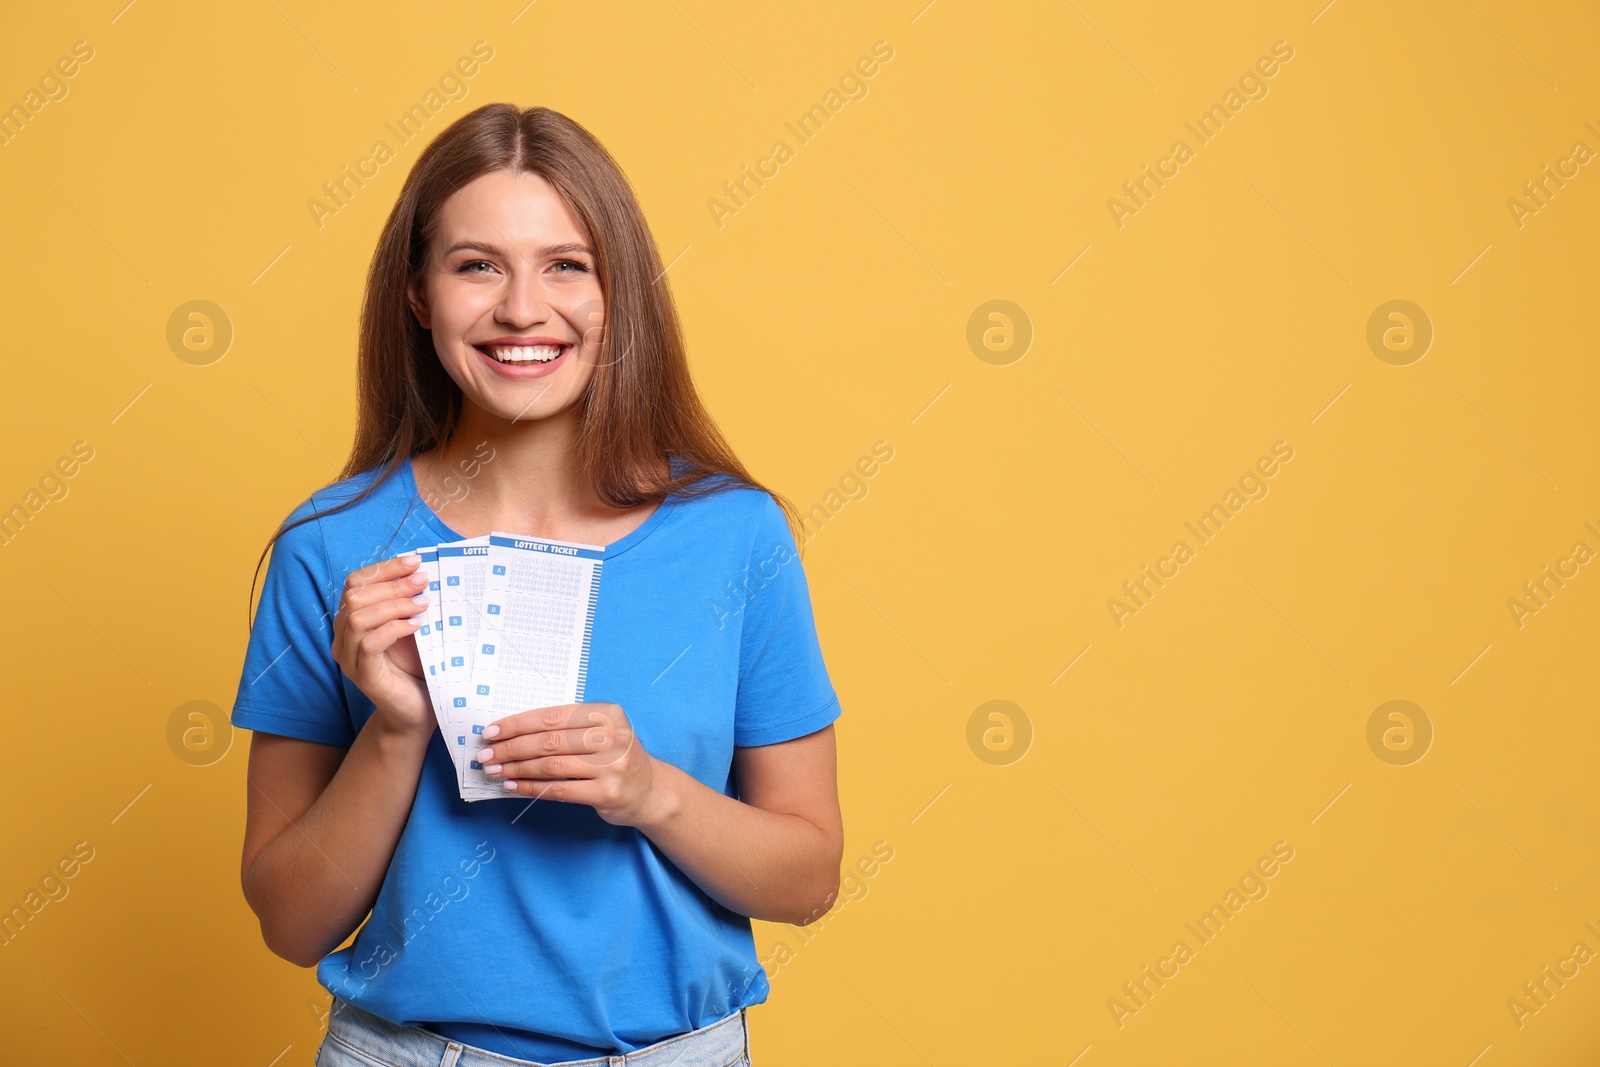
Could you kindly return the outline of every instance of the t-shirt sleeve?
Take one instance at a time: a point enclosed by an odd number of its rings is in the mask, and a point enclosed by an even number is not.
[[[824,663],[814,620],[808,584],[785,513],[769,494],[762,493],[749,563],[746,601],[742,616],[739,677],[735,714],[735,745],[748,747],[779,743],[820,730],[840,717],[841,705]]]
[[[354,734],[342,683],[342,672],[332,654],[333,620],[343,579],[333,583],[319,521],[313,518],[281,535],[272,547],[230,721],[236,727],[344,747],[352,745]],[[312,500],[292,511],[287,523],[312,513]]]

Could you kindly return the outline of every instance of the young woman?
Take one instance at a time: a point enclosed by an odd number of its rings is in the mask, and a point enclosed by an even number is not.
[[[745,1009],[769,995],[748,919],[805,924],[827,912],[838,891],[843,829],[836,791],[834,722],[842,711],[822,659],[789,505],[748,477],[697,399],[659,256],[637,202],[614,160],[586,130],[555,111],[500,103],[467,113],[420,153],[383,231],[369,271],[360,331],[358,428],[347,469],[291,512],[268,547],[273,549],[232,713],[232,724],[253,731],[242,869],[243,890],[272,952],[309,968],[335,997],[318,1064],[616,1063],[716,1067],[750,1063]],[[523,711],[497,720],[476,757],[508,790],[506,799],[464,803],[429,697],[414,638],[428,599],[414,549],[497,530],[605,546],[583,704]]]

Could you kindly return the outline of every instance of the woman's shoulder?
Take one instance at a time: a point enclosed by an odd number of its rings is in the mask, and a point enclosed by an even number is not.
[[[398,470],[363,499],[356,499],[384,475],[384,467],[380,465],[326,484],[314,490],[293,508],[286,521],[291,521],[315,512],[321,514],[352,501],[346,510],[361,513],[388,502],[386,498],[399,491],[401,478]]]
[[[709,474],[690,483],[693,495],[681,493],[674,494],[674,502],[680,506],[690,506],[704,513],[705,517],[722,519],[737,518],[754,521],[768,517],[774,512],[781,513],[781,509],[768,491],[729,474],[717,472]]]
[[[410,501],[405,490],[403,472],[399,468],[386,476],[384,466],[380,465],[327,484],[315,490],[293,508],[282,524],[295,527],[280,535],[280,541],[305,546],[319,541],[325,551],[354,540],[366,540],[369,531],[378,527],[391,527]]]
[[[682,532],[705,549],[714,543],[723,543],[731,551],[755,552],[758,546],[786,543],[793,549],[794,541],[786,512],[768,490],[725,475],[714,475],[693,484],[698,487],[704,482],[706,488],[693,496],[675,495],[674,502],[687,521],[681,523]]]

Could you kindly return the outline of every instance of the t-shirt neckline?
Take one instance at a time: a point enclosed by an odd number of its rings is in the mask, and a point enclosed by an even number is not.
[[[627,551],[647,538],[665,519],[678,502],[676,494],[669,494],[658,505],[654,512],[639,526],[621,538],[605,546],[604,559],[611,559]],[[427,524],[448,541],[467,540],[466,536],[452,529],[443,520],[421,497],[410,457],[401,464],[403,488],[408,491],[412,507],[419,510]]]

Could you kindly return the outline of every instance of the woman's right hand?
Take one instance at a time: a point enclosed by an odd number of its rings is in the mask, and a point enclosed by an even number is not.
[[[334,623],[333,656],[343,671],[374,704],[377,711],[390,725],[407,732],[431,730],[436,720],[416,643],[412,637],[425,619],[427,573],[420,568],[420,558],[413,555],[393,557],[349,574]]]

